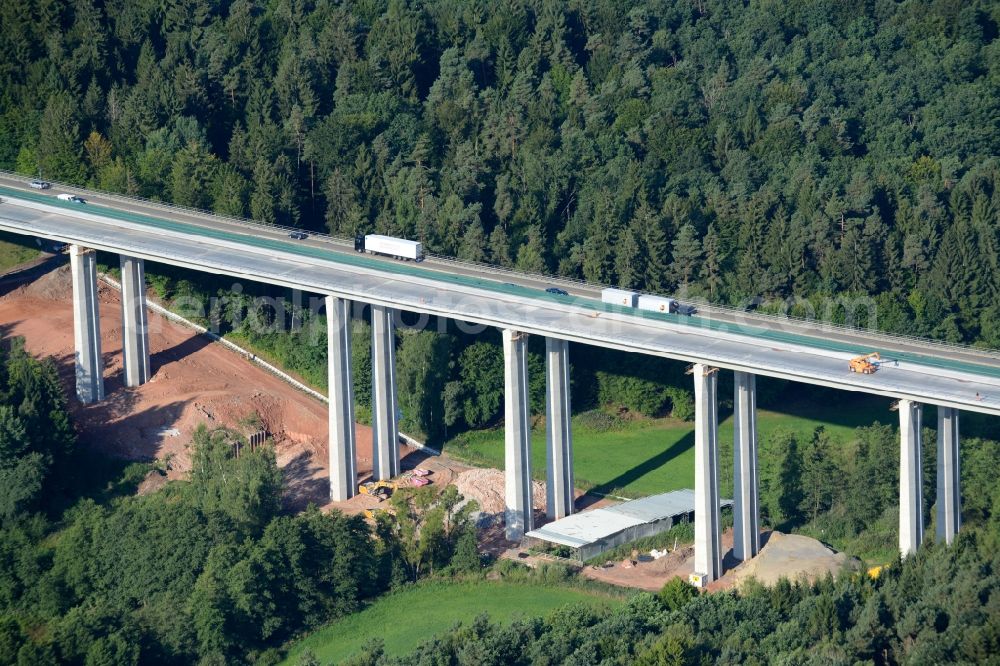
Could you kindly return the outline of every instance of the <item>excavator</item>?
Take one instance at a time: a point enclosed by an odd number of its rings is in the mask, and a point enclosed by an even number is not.
[[[874,352],[852,358],[849,362],[850,372],[866,374],[873,374],[878,371],[882,364],[892,362],[898,365],[898,361],[894,359],[883,359],[878,352]]]
[[[393,491],[397,489],[398,485],[394,482],[386,480],[370,481],[360,484],[358,489],[359,493],[369,495],[374,497],[381,502],[389,498]]]

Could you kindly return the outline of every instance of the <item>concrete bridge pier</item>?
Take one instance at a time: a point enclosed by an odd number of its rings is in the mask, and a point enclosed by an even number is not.
[[[694,582],[700,586],[709,583],[722,576],[720,497],[718,477],[717,404],[717,369],[698,363],[693,366],[695,402],[695,541]]]
[[[529,416],[529,400],[527,376],[527,348],[528,334],[505,328],[502,332],[504,359],[505,395],[505,512],[506,538],[512,541],[519,541],[526,532],[533,529],[530,425]]]
[[[122,317],[122,342],[125,385],[129,387],[137,387],[149,381],[151,375],[149,341],[144,272],[144,260],[120,254]]]
[[[372,334],[372,371],[373,389],[372,412],[373,436],[373,479],[382,480],[397,476],[400,472],[400,463],[398,421],[398,406],[395,370],[394,326],[394,311],[386,306],[371,305]]]
[[[348,300],[332,296],[326,296],[326,307],[328,343],[329,429],[329,440],[330,500],[343,501],[355,496],[357,488],[356,450],[353,388],[351,366],[351,327],[350,304]]]
[[[937,450],[937,487],[936,536],[939,541],[950,545],[954,540],[961,524],[960,497],[960,456],[959,433],[959,410],[954,408],[938,407]]]
[[[923,537],[921,442],[922,407],[919,403],[904,399],[899,401],[898,406],[900,421],[900,466],[899,547],[903,556],[913,553],[920,547]]]
[[[547,489],[547,516],[551,519],[559,519],[574,513],[574,487],[571,418],[568,341],[555,338],[546,337],[546,395]]]
[[[759,512],[758,497],[759,488],[757,442],[755,374],[735,371],[734,379],[734,555],[741,562],[756,556],[760,549]]]
[[[95,251],[78,245],[70,245],[70,259],[73,293],[76,386],[77,396],[82,403],[87,404],[102,400],[104,396],[103,367],[100,333],[100,324]]]

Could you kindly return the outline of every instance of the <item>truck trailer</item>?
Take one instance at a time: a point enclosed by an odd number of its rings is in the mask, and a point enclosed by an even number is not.
[[[364,253],[365,252],[392,257],[398,259],[409,260],[419,262],[423,260],[422,246],[420,242],[376,234],[370,234],[362,236],[355,237],[355,251]]]
[[[670,298],[648,295],[645,294],[638,297],[638,308],[644,310],[666,313],[673,313],[677,311],[678,305],[677,301]]]
[[[611,288],[603,288],[601,294],[603,304],[604,303],[619,305],[627,307],[636,307],[637,301],[639,297],[638,293],[626,290]]]

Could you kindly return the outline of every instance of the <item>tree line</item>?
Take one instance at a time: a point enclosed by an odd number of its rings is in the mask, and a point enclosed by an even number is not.
[[[997,44],[1000,9],[993,2],[830,0],[776,6],[708,0],[503,0],[399,0],[153,1],[56,0],[44,3],[6,3],[0,10],[0,167],[260,220],[347,235],[373,231],[419,239],[433,251],[477,261],[737,304],[764,299],[776,307],[831,296],[871,297],[877,305],[879,328],[998,347],[1000,168],[1000,61]]]

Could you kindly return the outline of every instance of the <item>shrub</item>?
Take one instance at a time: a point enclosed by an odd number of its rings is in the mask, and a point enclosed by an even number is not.
[[[624,421],[619,417],[598,409],[583,412],[575,417],[575,426],[581,428],[590,430],[596,432],[605,432],[619,429],[624,425]]]
[[[616,374],[602,371],[598,371],[596,375],[598,383],[598,398],[601,403],[620,405],[632,411],[649,416],[654,416],[662,413],[668,399],[667,390],[660,383],[650,380]]]
[[[694,419],[695,413],[693,396],[690,391],[674,387],[670,387],[665,389],[671,404],[671,415],[675,418],[686,421],[690,421]]]
[[[698,590],[680,577],[673,578],[664,585],[658,595],[661,602],[668,611],[674,611],[683,608],[690,600],[699,595]]]
[[[451,563],[452,567],[457,571],[464,572],[476,572],[482,569],[482,557],[478,551],[477,544],[477,537],[475,527],[469,525],[458,538],[454,554]]]

